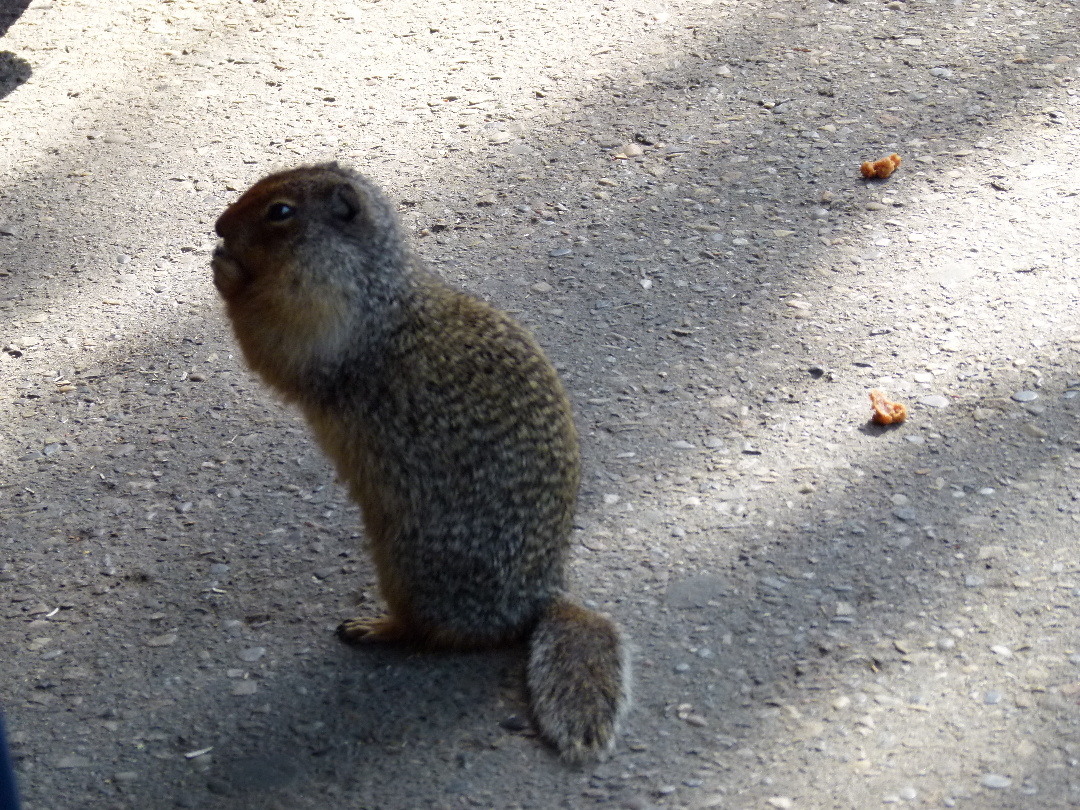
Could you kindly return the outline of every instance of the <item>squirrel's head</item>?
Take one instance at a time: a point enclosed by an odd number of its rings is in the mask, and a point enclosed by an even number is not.
[[[386,244],[400,241],[395,215],[381,193],[363,177],[333,162],[278,172],[259,181],[230,206],[216,222],[215,230],[222,239],[215,252],[213,262],[215,284],[226,301],[237,295],[251,295],[253,288],[265,285],[301,287],[322,282],[337,286],[340,294],[349,284],[350,271],[355,273],[365,256],[381,257],[380,266],[386,264]]]
[[[269,175],[250,188],[219,217],[215,227],[221,239],[212,258],[214,283],[222,296],[239,341],[253,367],[262,368],[258,358],[262,353],[319,351],[340,344],[369,310],[377,314],[382,301],[394,300],[405,281],[402,270],[407,252],[394,209],[377,188],[360,175],[333,163],[301,167]]]

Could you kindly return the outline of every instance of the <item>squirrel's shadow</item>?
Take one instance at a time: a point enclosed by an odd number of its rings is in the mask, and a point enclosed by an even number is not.
[[[205,783],[211,793],[234,800],[267,801],[271,793],[283,801],[291,795],[306,795],[311,785],[331,782],[345,789],[378,796],[391,784],[398,793],[417,761],[453,763],[444,769],[447,790],[454,793],[462,767],[498,770],[506,765],[505,757],[487,753],[502,748],[533,749],[529,755],[539,760],[556,759],[536,738],[527,716],[524,675],[525,645],[480,652],[422,652],[403,644],[341,645],[319,661],[312,661],[276,680],[264,713],[274,720],[261,736],[240,735],[228,754],[214,763]],[[485,757],[472,757],[483,750]]]

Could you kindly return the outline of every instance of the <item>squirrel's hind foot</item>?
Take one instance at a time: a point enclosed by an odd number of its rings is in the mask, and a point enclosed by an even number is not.
[[[407,627],[399,620],[392,615],[387,614],[377,617],[359,617],[346,620],[338,626],[336,631],[338,638],[347,643],[354,644],[360,644],[403,641],[411,637]]]

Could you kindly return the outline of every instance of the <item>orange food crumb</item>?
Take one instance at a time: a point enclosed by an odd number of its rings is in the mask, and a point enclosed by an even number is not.
[[[860,165],[861,172],[864,177],[870,179],[884,179],[888,177],[901,165],[902,159],[898,154],[894,153],[875,162],[865,162]]]
[[[907,415],[906,407],[900,403],[894,403],[887,400],[883,392],[873,389],[869,394],[874,411],[872,421],[880,425],[898,424],[904,421]]]

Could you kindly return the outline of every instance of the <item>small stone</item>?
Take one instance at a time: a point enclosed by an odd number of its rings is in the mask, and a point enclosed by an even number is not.
[[[644,150],[641,145],[634,143],[630,143],[622,146],[621,153],[628,158],[638,157],[644,154]]]
[[[1040,439],[1045,439],[1049,437],[1049,433],[1043,429],[1033,424],[1026,424],[1022,426],[1022,431],[1027,435],[1033,438]]]
[[[949,78],[953,75],[951,70],[945,67],[934,67],[929,71],[932,76],[939,78]]]
[[[988,773],[983,776],[981,780],[981,784],[988,789],[998,790],[1008,788],[1012,783],[1012,779],[1006,776],[992,773]]]
[[[786,797],[772,797],[767,800],[768,805],[779,810],[790,810],[795,807],[793,799]]]
[[[1003,658],[1010,658],[1013,654],[1009,648],[1003,645],[993,645],[990,647],[990,651]]]
[[[777,591],[783,591],[787,589],[789,584],[788,580],[780,577],[772,576],[764,576],[761,580],[761,584]]]
[[[548,256],[555,258],[565,257],[573,255],[573,250],[568,247],[561,247],[549,251]]]
[[[983,697],[984,704],[989,705],[996,705],[1002,701],[1002,693],[995,690],[988,690]]]
[[[918,794],[915,788],[909,786],[902,789],[899,794],[900,798],[905,801],[912,801],[916,799]]]
[[[488,136],[489,143],[496,145],[506,144],[515,138],[511,133],[504,131],[497,131]]]
[[[541,281],[532,285],[530,289],[534,292],[544,294],[552,292],[554,288],[549,283]]]
[[[939,395],[932,395],[919,400],[920,404],[928,407],[941,408],[947,407],[949,405],[949,401],[946,397]]]
[[[252,680],[241,680],[235,683],[230,693],[235,696],[247,696],[254,695],[257,691],[257,683]]]
[[[1036,392],[1028,390],[1022,390],[1016,392],[1012,395],[1012,399],[1018,402],[1031,402],[1038,398],[1038,394]]]
[[[266,649],[263,647],[251,647],[243,650],[238,654],[241,660],[249,663],[257,661],[265,655]]]
[[[918,513],[913,507],[897,507],[892,510],[892,514],[901,521],[910,522],[916,521],[918,517]]]
[[[72,769],[89,767],[91,763],[87,757],[73,754],[59,758],[56,763],[56,768],[61,769]]]
[[[175,633],[167,633],[150,638],[146,642],[147,646],[156,647],[162,647],[174,645],[178,639],[178,635]]]

